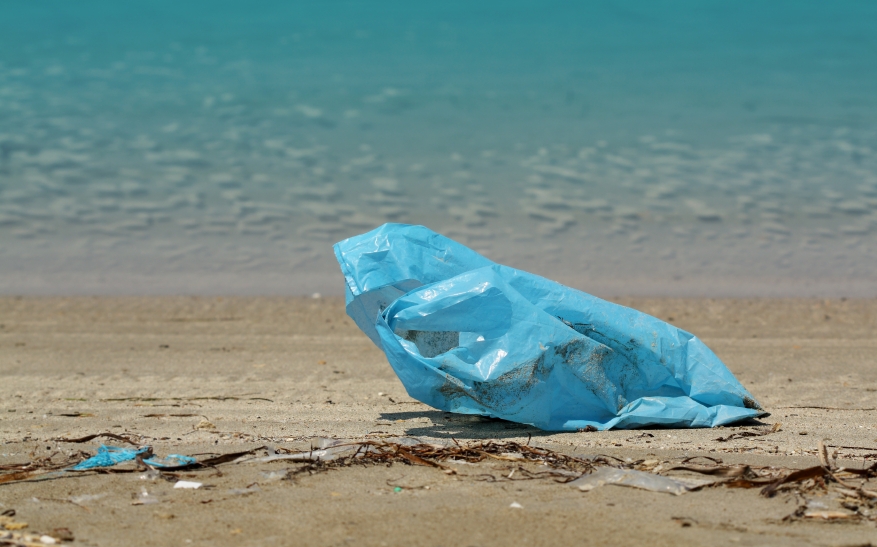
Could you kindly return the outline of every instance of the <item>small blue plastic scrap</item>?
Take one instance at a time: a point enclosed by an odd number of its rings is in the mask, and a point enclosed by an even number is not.
[[[155,457],[143,461],[149,466],[162,468],[167,467],[177,467],[195,463],[198,461],[193,457],[176,454],[171,454],[160,460]]]
[[[556,431],[641,427],[655,425],[671,427],[713,427],[767,414],[714,353],[695,336],[647,314],[603,300],[530,273],[496,264],[466,247],[422,226],[387,224],[372,231],[337,243],[333,248],[346,282],[347,313],[384,353],[411,397],[443,411],[495,417]]]
[[[123,462],[134,460],[138,455],[146,453],[150,447],[142,447],[135,449],[102,445],[100,446],[96,455],[81,462],[69,469],[78,471],[104,467],[110,467]],[[174,467],[191,464],[196,462],[195,458],[183,455],[173,454],[161,460],[154,457],[143,461],[148,465],[161,468],[166,467]]]
[[[70,469],[75,470],[85,470],[103,467],[110,467],[123,462],[133,460],[140,454],[145,453],[149,447],[143,447],[136,449],[125,448],[102,445],[100,446],[96,455],[83,461]]]

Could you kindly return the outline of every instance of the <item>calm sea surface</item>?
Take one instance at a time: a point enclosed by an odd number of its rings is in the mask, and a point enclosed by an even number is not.
[[[342,285],[330,244],[388,221],[426,224],[503,263],[530,270],[597,294],[877,296],[877,2],[825,1],[717,2],[591,1],[291,2],[166,1],[132,2],[5,0],[0,3],[0,294],[341,294]]]

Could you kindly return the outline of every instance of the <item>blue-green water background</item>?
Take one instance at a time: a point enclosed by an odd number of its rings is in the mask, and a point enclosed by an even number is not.
[[[341,281],[330,250],[331,243],[388,221],[423,223],[494,258],[599,294],[765,295],[876,295],[877,273],[877,2],[772,1],[768,2],[656,1],[230,2],[226,1],[66,2],[0,1],[0,294],[280,294],[341,293]]]

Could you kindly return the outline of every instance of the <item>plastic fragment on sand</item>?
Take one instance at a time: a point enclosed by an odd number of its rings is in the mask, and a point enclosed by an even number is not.
[[[141,492],[135,499],[132,503],[132,505],[148,505],[157,504],[161,501],[154,495],[149,494],[149,493],[144,487]]]
[[[174,485],[174,489],[197,489],[201,487],[203,483],[188,481],[179,480]]]
[[[257,458],[250,460],[258,463],[265,463],[275,461],[329,461],[356,453],[357,447],[340,447],[318,450],[313,450],[292,454],[279,454]]]
[[[103,445],[98,448],[96,455],[81,462],[69,469],[76,471],[82,471],[96,468],[111,467],[120,463],[135,460],[138,456],[148,452],[151,447],[145,446],[136,449]],[[155,467],[173,467],[195,463],[196,459],[192,457],[178,454],[173,454],[161,459],[154,457],[142,460],[145,464]]]
[[[104,467],[111,467],[120,463],[133,460],[139,455],[147,452],[149,447],[143,447],[136,449],[117,447],[103,445],[99,447],[96,455],[81,462],[70,469],[78,471]]]
[[[647,314],[603,300],[536,275],[494,263],[465,246],[421,226],[389,224],[335,244],[334,251],[345,280],[347,314],[384,353],[411,397],[443,411],[500,418],[555,431],[645,427],[652,425],[671,427],[715,427],[767,414],[712,351],[695,336]]]
[[[602,467],[593,472],[568,483],[569,486],[576,487],[586,492],[605,485],[612,485],[625,486],[652,491],[681,495],[690,491],[691,487],[683,482],[659,475],[635,470],[606,467]]]
[[[154,469],[149,469],[148,471],[140,475],[139,478],[141,480],[147,480],[154,481],[162,477],[161,472]]]
[[[160,468],[167,467],[177,467],[196,463],[196,458],[184,455],[176,454],[171,454],[161,459],[154,457],[143,461],[147,464],[147,465]]]
[[[509,507],[515,509],[522,509],[523,507],[522,505],[517,502],[512,502]]]

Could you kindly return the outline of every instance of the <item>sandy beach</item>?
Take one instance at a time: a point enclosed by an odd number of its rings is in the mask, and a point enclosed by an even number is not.
[[[60,441],[105,432],[137,438],[159,455],[232,453],[266,445],[278,449],[306,449],[321,438],[364,440],[414,436],[427,442],[516,441],[571,454],[659,460],[699,456],[721,458],[724,462],[804,468],[816,465],[819,440],[837,453],[838,466],[861,468],[877,462],[877,299],[613,299],[666,320],[702,338],[772,415],[759,421],[714,430],[667,430],[549,433],[520,424],[445,414],[409,398],[380,351],[347,319],[341,298],[211,298],[165,297],[122,298],[2,297],[0,305],[0,465],[28,462],[53,454],[94,453],[101,439],[79,444]],[[717,487],[676,496],[609,485],[585,493],[552,480],[507,480],[511,463],[500,460],[456,466],[456,475],[423,465],[359,466],[288,478],[287,471],[302,466],[287,461],[236,463],[181,474],[180,478],[204,484],[197,490],[174,489],[174,483],[137,474],[64,473],[0,485],[0,512],[14,509],[16,520],[41,533],[67,528],[78,545],[561,545],[565,544],[740,545],[870,545],[876,536],[873,521],[806,519],[785,520],[802,502],[792,494],[762,497],[757,489]],[[815,495],[826,511],[844,511],[833,495]],[[159,503],[136,504],[144,490]],[[732,434],[769,431],[776,423],[779,431],[755,436]]]
[[[877,2],[518,1],[370,2],[115,2],[84,0],[77,2],[0,2],[0,546],[307,546],[514,547],[569,545],[816,545],[877,547],[877,37]],[[388,348],[406,384],[345,311],[344,290],[362,303],[361,326],[387,305],[388,330],[418,347],[425,363]],[[643,317],[545,288],[522,271],[643,311],[699,337],[730,369],[738,383],[698,344]],[[712,429],[595,430],[635,415],[656,423],[726,424],[742,414],[758,418]],[[528,422],[444,412],[414,399],[405,388],[431,404]],[[123,460],[74,470],[103,455]],[[552,433],[528,424],[570,429]]]

